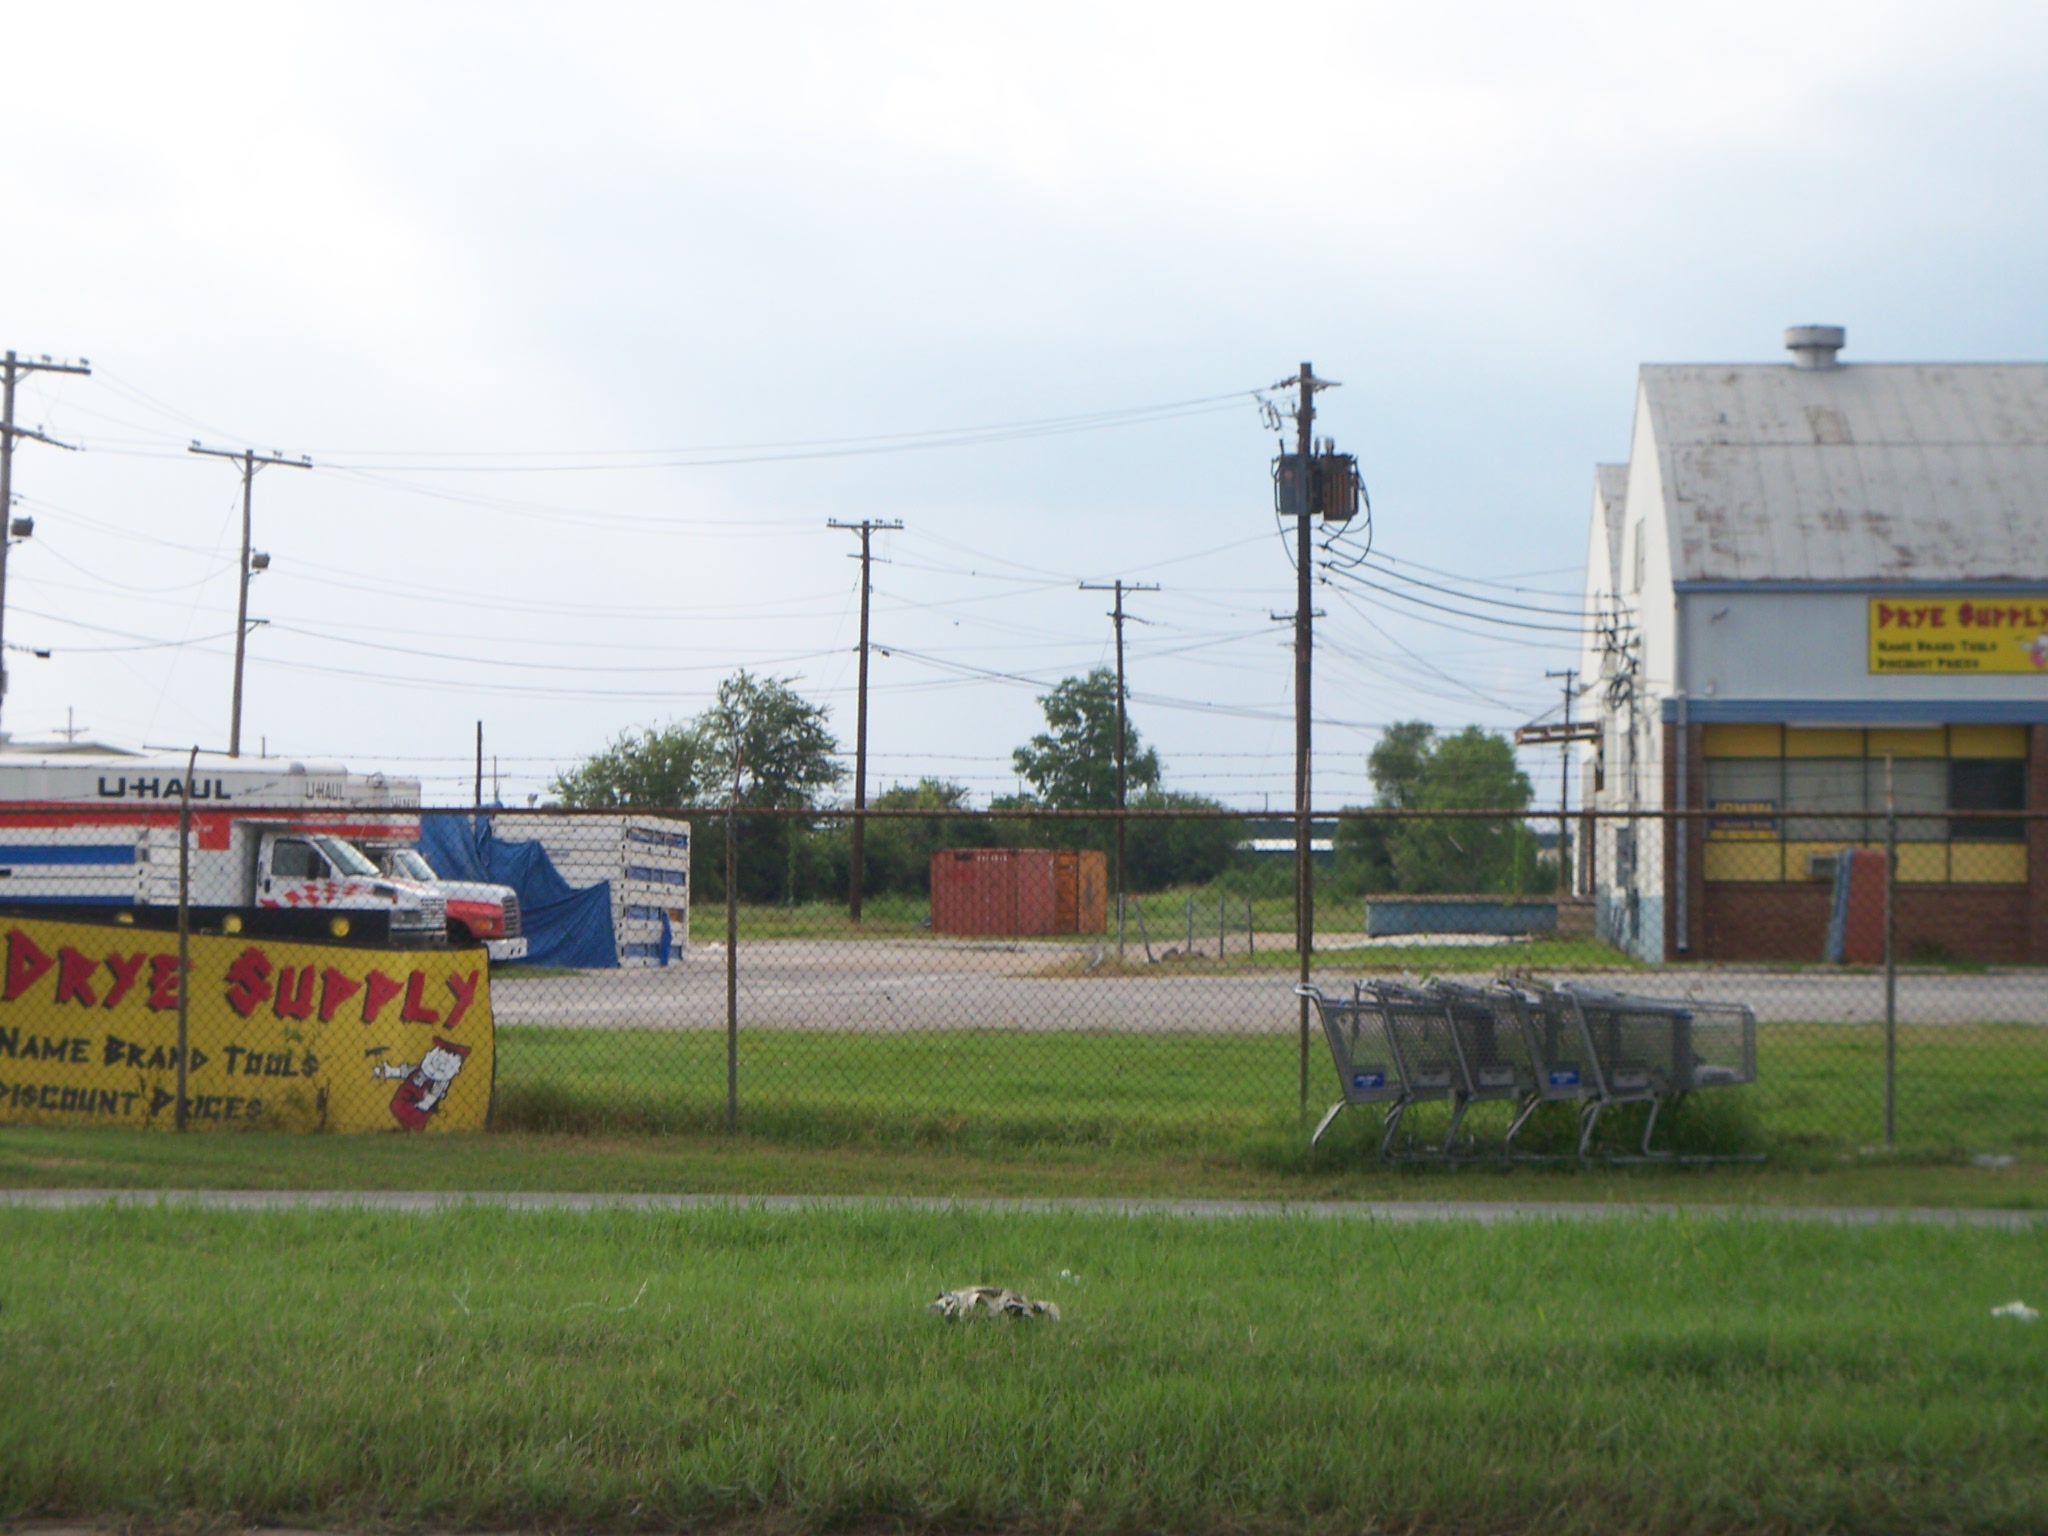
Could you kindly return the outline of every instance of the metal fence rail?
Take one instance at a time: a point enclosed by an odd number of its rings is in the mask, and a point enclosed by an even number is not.
[[[2048,909],[2048,883],[2028,868],[2048,824],[2027,812],[1997,858],[1977,861],[1966,846],[1902,861],[1897,829],[1851,827],[1833,861],[1716,833],[1705,816],[1575,816],[1566,891],[1530,831],[1550,821],[1496,813],[1340,814],[1337,854],[1320,865],[1310,981],[1328,997],[1375,1002],[1387,1059],[1304,1034],[1289,857],[1237,850],[1243,829],[1217,812],[1129,812],[1130,872],[1118,890],[1113,816],[868,811],[861,921],[848,914],[850,814],[746,807],[528,812],[307,806],[223,807],[159,807],[51,806],[0,809],[0,918],[59,908],[176,927],[181,863],[191,930],[216,934],[238,921],[331,940],[336,922],[401,943],[487,942],[498,1043],[493,1123],[504,1128],[744,1131],[800,1141],[968,1141],[1203,1146],[1250,1138],[1304,1145],[1332,1089],[1379,1095],[1409,1058],[1404,1144],[1572,1149],[1585,1099],[1601,1101],[1600,1148],[1640,1146],[1650,1128],[1680,1151],[1792,1153],[1886,1145],[1937,1155],[2022,1152],[2048,1143]],[[375,907],[363,893],[406,882],[406,851],[420,851],[453,883]],[[934,855],[979,849],[974,889],[933,904]],[[1363,1116],[1334,1126],[1326,1146],[1371,1145]],[[492,882],[515,886],[517,901],[490,919]],[[1664,879],[1678,846],[1692,848],[1682,884]],[[15,1043],[0,1025],[0,1085]],[[1743,1085],[1695,1095],[1710,1077]]]

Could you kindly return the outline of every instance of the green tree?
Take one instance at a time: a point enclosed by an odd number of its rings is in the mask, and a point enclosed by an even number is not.
[[[558,776],[551,787],[563,805],[578,808],[623,807],[676,807],[694,804],[703,791],[704,740],[700,727],[694,721],[624,733],[600,753]]]
[[[1537,872],[1535,836],[1518,813],[1493,819],[1340,816],[1336,839],[1338,884],[1346,891],[1386,890],[1416,893],[1528,893],[1555,882],[1553,872]],[[1516,764],[1512,745],[1503,737],[1475,726],[1442,738],[1427,723],[1410,721],[1389,728],[1368,758],[1378,808],[1415,813],[1442,810],[1526,811],[1532,798],[1532,784]]]
[[[1214,880],[1235,861],[1237,846],[1246,836],[1245,824],[1238,819],[1176,818],[1134,818],[1127,826],[1127,889],[1140,892],[1158,890],[1179,885],[1202,885]],[[1132,810],[1221,810],[1220,802],[1195,794],[1149,790],[1127,802]]]
[[[1068,677],[1040,701],[1049,728],[1013,752],[1013,768],[1032,785],[1034,802],[1052,809],[1115,809],[1116,803],[1117,682],[1114,671],[1099,667],[1083,678]],[[1155,751],[1140,748],[1138,734],[1126,715],[1124,735],[1126,798],[1128,804],[1140,791],[1158,788],[1161,767]]]
[[[708,794],[720,799],[731,797],[748,806],[798,807],[811,805],[817,792],[843,781],[846,769],[834,759],[840,745],[827,726],[828,709],[804,700],[788,686],[793,679],[758,678],[743,669],[720,683],[714,703],[693,722],[703,741],[702,769]]]
[[[997,831],[988,818],[973,815],[968,808],[968,789],[958,783],[927,777],[912,785],[895,784],[870,800],[871,809],[929,811],[930,816],[870,818],[865,829],[863,889],[870,893],[887,892],[928,896],[932,855],[940,849],[994,846]],[[844,889],[851,854],[848,822],[842,822],[829,841],[832,889]]]
[[[1407,721],[1388,726],[1368,757],[1368,770],[1374,785],[1376,806],[1385,809],[1415,809],[1436,743],[1435,727],[1423,721]],[[1340,813],[1334,839],[1335,862],[1330,881],[1336,891],[1351,895],[1399,889],[1391,855],[1394,821]]]
[[[817,794],[844,779],[826,709],[801,698],[786,679],[757,677],[743,669],[720,683],[713,703],[687,724],[624,734],[606,750],[556,778],[553,792],[568,806],[665,808],[700,802],[717,804],[735,796],[743,807],[801,808],[814,804]],[[738,849],[741,894],[749,900],[796,900],[808,877],[821,875],[803,818],[741,818]],[[714,817],[695,827],[693,874],[699,899],[724,899],[724,817]]]

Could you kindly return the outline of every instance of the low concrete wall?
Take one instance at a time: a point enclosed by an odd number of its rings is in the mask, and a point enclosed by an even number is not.
[[[1551,934],[1559,929],[1559,902],[1553,898],[1447,894],[1443,895],[1374,895],[1366,899],[1366,934],[1371,937],[1417,934],[1485,934],[1502,935]]]

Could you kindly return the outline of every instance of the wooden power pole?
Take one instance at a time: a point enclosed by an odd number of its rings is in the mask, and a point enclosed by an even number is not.
[[[230,732],[228,756],[239,757],[246,636],[249,628],[247,612],[249,583],[251,578],[252,491],[253,477],[259,467],[270,465],[311,469],[311,460],[304,456],[293,458],[277,453],[261,454],[252,449],[237,451],[206,447],[194,440],[187,449],[191,453],[234,460],[241,465],[242,477],[241,544],[237,623],[235,632]],[[268,556],[261,563],[267,569]]]
[[[1114,892],[1119,912],[1123,901],[1126,861],[1126,821],[1124,815],[1127,794],[1126,767],[1128,737],[1124,629],[1126,618],[1136,618],[1126,613],[1123,601],[1126,592],[1159,591],[1156,583],[1130,583],[1119,578],[1110,584],[1081,582],[1080,590],[1112,591],[1116,596],[1111,616],[1114,626],[1116,666],[1116,714],[1114,751],[1116,804]]]
[[[828,521],[828,527],[853,531],[859,533],[861,570],[858,655],[854,814],[851,832],[849,894],[849,918],[854,925],[862,921],[866,792],[869,651],[870,647],[871,537],[875,530],[901,530],[901,521],[864,519],[858,522]]]
[[[25,438],[76,452],[75,445],[63,443],[37,429],[19,428],[15,423],[16,388],[20,378],[34,372],[48,372],[90,375],[90,365],[84,358],[75,362],[54,360],[46,356],[33,359],[21,357],[9,349],[0,360],[0,705],[4,705],[7,683],[4,638],[5,591],[8,547],[17,536],[26,537],[33,524],[33,519],[21,519],[19,535],[13,513],[12,470],[13,450],[17,439]]]

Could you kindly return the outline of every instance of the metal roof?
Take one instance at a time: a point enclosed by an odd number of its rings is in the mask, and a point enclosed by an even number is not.
[[[1968,581],[2048,578],[2048,366],[1999,364],[1855,364],[1817,369],[1782,365],[1645,365],[1639,383],[1663,479],[1675,581]]]

